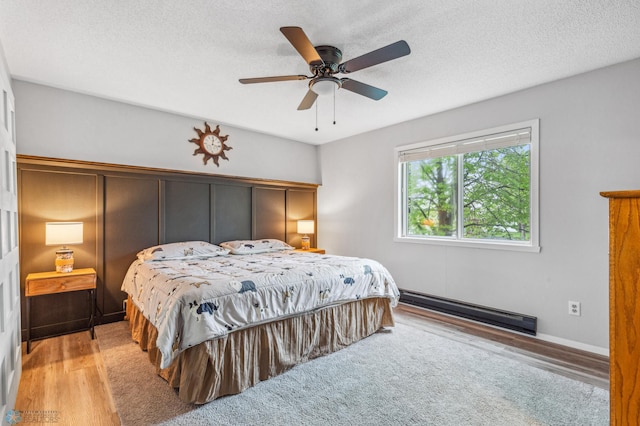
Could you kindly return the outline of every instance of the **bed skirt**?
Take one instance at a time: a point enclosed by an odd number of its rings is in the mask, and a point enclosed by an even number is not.
[[[392,310],[389,298],[371,298],[329,307],[310,313],[235,331],[222,338],[206,341],[179,354],[168,368],[160,369],[160,353],[155,344],[158,330],[146,319],[129,299],[127,305],[127,317],[129,321],[132,337],[148,355],[158,374],[166,380],[171,387],[178,388],[178,397],[187,403],[202,404],[225,395],[237,394],[261,381],[277,376],[297,365],[326,354],[335,352],[376,332],[381,328],[394,325]]]

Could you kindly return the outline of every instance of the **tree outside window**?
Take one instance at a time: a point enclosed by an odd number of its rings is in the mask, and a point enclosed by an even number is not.
[[[532,199],[537,204],[537,193],[532,198],[532,175],[537,179],[537,173],[532,173],[532,146],[530,129],[515,129],[505,132],[440,144],[413,146],[399,153],[402,228],[400,237],[414,237],[431,240],[458,240],[528,244],[532,244]]]

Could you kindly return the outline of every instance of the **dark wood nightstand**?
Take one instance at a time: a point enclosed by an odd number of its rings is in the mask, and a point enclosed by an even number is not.
[[[83,268],[81,269],[75,269],[71,272],[67,273],[50,272],[32,273],[27,275],[25,282],[26,311],[27,329],[27,354],[30,353],[31,345],[31,335],[30,312],[31,298],[37,296],[85,290],[90,292],[90,316],[89,329],[91,334],[91,338],[94,339],[95,306],[96,272],[93,268]]]
[[[307,253],[324,254],[325,254],[325,249],[315,248],[311,248],[307,249],[294,249],[295,252]]]

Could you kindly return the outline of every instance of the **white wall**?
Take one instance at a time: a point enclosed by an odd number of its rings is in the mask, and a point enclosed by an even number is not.
[[[635,60],[464,107],[321,146],[319,151],[322,183],[318,193],[319,221],[319,245],[330,253],[371,257],[386,265],[401,288],[537,316],[540,338],[606,354],[608,346],[608,202],[598,194],[602,190],[640,189],[640,77],[640,60]],[[394,147],[527,120],[540,118],[540,253],[527,253],[394,242]],[[582,302],[582,317],[568,316],[568,300]]]
[[[211,160],[204,166],[202,154],[192,155],[197,146],[187,141],[198,136],[193,127],[204,129],[204,121],[186,117],[22,81],[14,79],[13,88],[16,99],[18,139],[18,154],[150,167],[234,176],[259,178],[311,183],[319,183],[319,171],[316,146],[275,137],[229,126],[211,119],[207,121],[212,128],[220,124],[220,135],[229,135],[226,143],[233,148],[225,153],[230,161],[220,159],[220,166],[216,167]]]

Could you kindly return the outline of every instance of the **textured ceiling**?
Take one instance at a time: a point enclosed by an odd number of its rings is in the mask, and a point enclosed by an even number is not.
[[[294,0],[249,1],[175,0],[1,0],[0,5],[0,37],[11,73],[15,78],[167,111],[314,144],[328,142],[635,58],[640,57],[640,2],[636,0],[434,0],[360,1],[328,0],[317,2]],[[341,89],[336,93],[335,114],[337,125],[333,125],[333,97],[319,98],[317,116],[319,131],[315,132],[316,108],[297,112],[297,107],[308,89],[306,80],[246,85],[239,84],[238,78],[301,74],[309,75],[308,66],[279,31],[280,26],[301,26],[314,45],[328,44],[341,48],[345,61],[403,38],[413,51],[408,56],[350,74],[350,78],[387,90],[389,94],[378,102]]]

